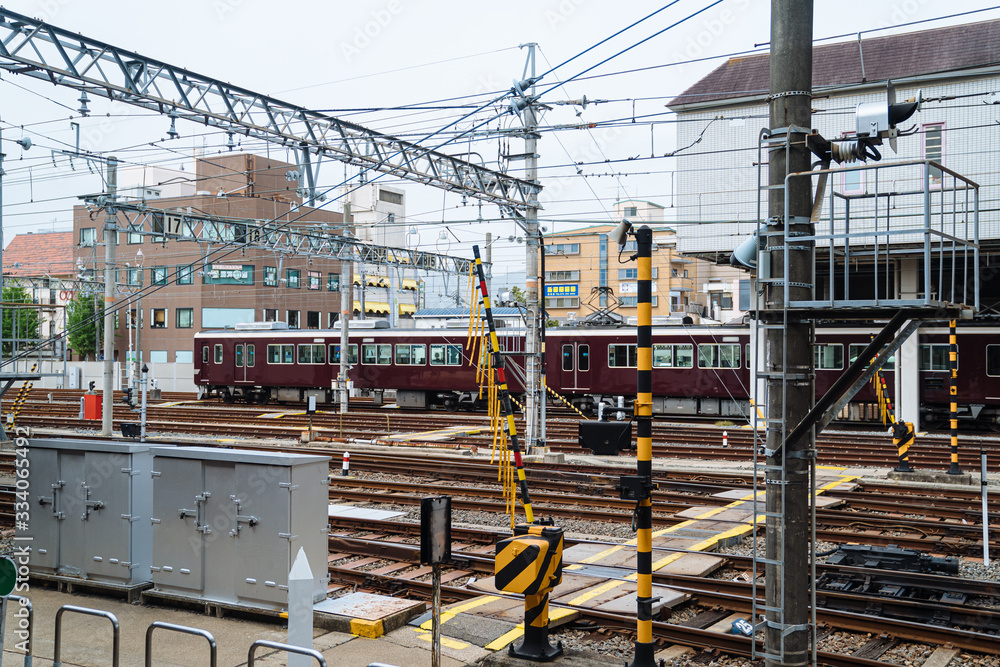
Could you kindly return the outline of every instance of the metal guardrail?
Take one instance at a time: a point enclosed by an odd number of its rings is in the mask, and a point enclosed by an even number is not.
[[[209,643],[210,658],[209,667],[217,667],[217,645],[213,635],[206,630],[159,621],[154,621],[147,629],[145,639],[145,667],[152,667],[152,636],[155,629],[160,628],[174,632],[176,632],[204,637]]]
[[[309,656],[317,660],[321,667],[327,667],[327,662],[321,653],[315,650],[266,640],[257,640],[249,647],[247,667],[253,667],[255,663],[255,655],[257,648],[263,647]]]
[[[104,611],[70,605],[64,605],[57,610],[55,618],[55,625],[54,648],[53,667],[62,667],[61,656],[62,622],[62,617],[65,612],[70,612],[107,618],[112,622],[113,635],[112,667],[120,667],[120,628],[118,620],[114,614]]]

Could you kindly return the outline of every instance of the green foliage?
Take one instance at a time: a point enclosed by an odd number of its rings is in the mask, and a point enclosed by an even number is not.
[[[12,339],[37,339],[39,335],[39,316],[38,309],[33,305],[22,307],[10,304],[34,304],[30,292],[20,287],[5,287],[2,295],[4,304],[2,325],[3,347],[3,355],[11,355],[14,349]],[[22,343],[18,349],[25,347]]]
[[[96,360],[98,349],[98,341],[102,340],[102,321],[98,318],[93,295],[89,295],[77,292],[76,296],[67,306],[67,320],[68,342],[70,347],[81,359],[90,357]]]
[[[524,291],[517,286],[512,286],[509,290],[509,296],[510,300],[514,302],[523,303],[526,301],[526,297]]]

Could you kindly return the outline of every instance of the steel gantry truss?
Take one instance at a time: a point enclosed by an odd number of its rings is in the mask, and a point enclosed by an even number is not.
[[[118,232],[150,236],[157,241],[166,238],[176,241],[189,241],[204,244],[229,244],[236,248],[252,248],[288,254],[296,254],[377,265],[391,265],[468,276],[473,262],[469,259],[409,249],[375,245],[331,233],[322,229],[323,223],[304,221],[295,226],[282,222],[192,214],[152,208],[138,203],[109,203],[104,196],[95,195],[83,198],[89,206],[104,207],[109,214],[112,208],[118,216]]]
[[[150,110],[278,144],[324,157],[451,191],[459,192],[521,212],[535,205],[528,200],[539,190],[539,185],[315,111],[291,104],[70,32],[0,7],[0,68],[16,73]]]

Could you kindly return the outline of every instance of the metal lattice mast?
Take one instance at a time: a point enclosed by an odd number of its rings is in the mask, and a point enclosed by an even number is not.
[[[312,164],[317,167],[324,157],[420,183],[473,196],[481,200],[524,211],[537,186],[527,181],[388,135],[169,64],[0,8],[0,69],[146,109],[304,151],[318,156]]]

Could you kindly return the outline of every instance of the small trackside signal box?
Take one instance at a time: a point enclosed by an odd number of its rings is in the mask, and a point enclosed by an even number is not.
[[[548,590],[561,583],[563,542],[563,529],[559,527],[524,524],[517,524],[514,530],[514,536],[497,543],[495,566],[495,584],[497,588],[506,592],[530,595],[535,595]]]

